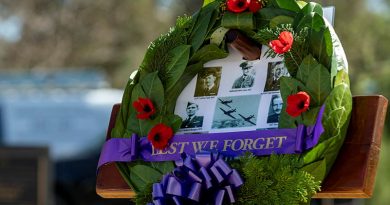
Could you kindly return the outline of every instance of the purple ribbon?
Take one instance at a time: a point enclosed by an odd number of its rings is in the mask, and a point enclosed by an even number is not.
[[[317,117],[316,124],[312,126],[308,126],[300,125],[296,128],[286,129],[260,130],[238,132],[222,133],[188,134],[174,135],[170,142],[170,145],[164,150],[160,150],[154,149],[152,145],[145,137],[140,139],[135,134],[130,138],[112,138],[105,142],[99,159],[98,168],[104,164],[110,162],[128,162],[137,159],[141,159],[145,161],[175,161],[181,159],[181,154],[184,152],[192,156],[201,151],[207,151],[211,150],[219,152],[223,155],[232,157],[239,156],[246,152],[250,152],[258,156],[274,154],[290,154],[301,153],[315,146],[324,130],[321,122],[324,110],[324,105],[320,110]]]
[[[191,158],[188,154],[183,153],[181,160],[176,161],[177,166],[172,173],[164,175],[161,182],[153,184],[153,190],[152,194],[153,202],[147,205],[154,205],[173,204],[177,205],[198,203],[201,204],[209,204],[222,205],[225,199],[226,200],[231,203],[235,202],[233,191],[243,184],[243,180],[235,169],[231,169],[229,165],[225,162],[219,154],[208,152],[203,152],[195,155],[195,158]]]

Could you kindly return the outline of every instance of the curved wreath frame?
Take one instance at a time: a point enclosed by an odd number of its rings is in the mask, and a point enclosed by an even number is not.
[[[302,91],[308,92],[312,100],[309,110],[298,117],[292,117],[286,113],[286,102],[280,117],[279,128],[294,128],[299,124],[312,125],[321,106],[325,105],[323,124],[325,131],[321,136],[319,143],[312,149],[300,155],[262,157],[244,156],[239,161],[235,161],[230,164],[241,171],[246,182],[239,191],[237,202],[244,204],[258,204],[260,199],[264,204],[297,204],[307,201],[319,188],[319,181],[323,180],[334,162],[345,137],[352,106],[352,97],[349,87],[348,66],[342,46],[331,25],[324,20],[322,8],[319,4],[300,2],[293,0],[273,0],[263,1],[264,5],[262,9],[255,13],[246,12],[239,14],[227,12],[224,0],[206,1],[200,11],[191,16],[179,17],[175,26],[166,34],[159,37],[149,47],[140,68],[131,75],[123,96],[122,105],[111,134],[111,138],[130,138],[134,132],[139,136],[146,136],[152,127],[161,122],[171,127],[175,133],[180,128],[181,118],[174,114],[176,100],[183,89],[203,67],[205,63],[211,60],[224,58],[228,55],[224,35],[227,29],[237,29],[257,43],[268,46],[270,41],[276,39],[281,31],[290,31],[294,37],[294,43],[290,51],[282,55],[291,77],[281,77],[280,90],[284,103],[289,95]],[[150,162],[137,161],[130,163],[116,163],[125,180],[138,195],[137,204],[144,204],[150,200],[151,184],[159,181],[163,175],[175,169],[173,162]],[[148,98],[156,105],[156,111],[150,120],[136,119],[137,112],[132,105],[139,97]],[[280,55],[270,51],[267,56]],[[292,180],[283,181],[283,176]],[[283,195],[277,192],[284,190]]]

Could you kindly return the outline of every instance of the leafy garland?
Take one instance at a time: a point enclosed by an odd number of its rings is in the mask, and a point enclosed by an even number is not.
[[[255,13],[247,12],[237,14],[226,11],[226,2],[222,0],[212,1],[205,1],[203,8],[193,16],[179,17],[175,26],[166,34],[159,37],[149,46],[139,70],[133,73],[126,87],[115,126],[110,135],[114,138],[128,138],[134,133],[145,137],[153,127],[162,123],[172,128],[173,132],[177,131],[181,124],[181,118],[173,114],[176,100],[183,89],[203,67],[203,64],[211,60],[225,58],[228,54],[222,35],[215,35],[222,30],[239,29],[254,41],[264,45],[277,38],[282,31],[290,31],[294,37],[294,43],[290,51],[284,54],[277,54],[269,51],[266,56],[282,55],[291,77],[283,77],[280,82],[281,94],[285,103],[288,97],[301,91],[307,92],[311,99],[309,110],[294,118],[286,113],[286,102],[280,117],[279,128],[295,128],[298,124],[313,125],[321,105],[325,104],[323,123],[325,130],[318,145],[311,150],[301,155],[258,157],[247,155],[237,161],[231,162],[231,165],[241,171],[245,179],[244,185],[238,192],[238,204],[297,204],[308,201],[313,194],[319,190],[319,181],[323,180],[330,169],[344,140],[352,106],[352,97],[349,89],[348,66],[340,43],[333,29],[324,21],[320,4],[300,2],[293,0],[274,0],[262,1],[264,7]],[[150,201],[151,184],[160,180],[163,175],[173,170],[174,166],[172,162],[149,162],[138,161],[130,163],[116,163],[124,179],[137,194],[137,204],[145,204]],[[131,105],[141,98],[150,99],[155,106],[155,110],[148,121],[137,118],[138,111]]]

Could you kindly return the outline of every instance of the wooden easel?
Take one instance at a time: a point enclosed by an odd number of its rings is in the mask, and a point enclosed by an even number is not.
[[[380,148],[388,101],[384,96],[377,95],[375,96],[357,96],[353,97],[353,109],[350,123],[345,141],[336,161],[329,174],[322,184],[321,191],[314,196],[314,198],[370,198],[373,193],[376,173],[379,161]],[[97,176],[96,189],[97,194],[104,198],[132,198],[136,195],[125,182],[114,164],[106,164],[100,168]],[[107,134],[107,139],[109,139],[111,130],[113,128],[120,105],[116,104],[113,108]]]

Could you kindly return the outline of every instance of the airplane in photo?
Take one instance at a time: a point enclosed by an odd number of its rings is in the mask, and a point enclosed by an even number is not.
[[[230,108],[232,107],[228,104],[232,103],[232,100],[227,100],[225,101],[219,98],[217,99],[224,105]]]
[[[237,119],[235,117],[230,114],[236,112],[236,109],[232,109],[227,111],[219,107],[219,109],[223,111],[224,114],[234,119]]]
[[[244,119],[244,121],[245,121],[253,125],[257,125],[255,123],[250,120],[255,117],[253,116],[255,115],[251,115],[248,117],[244,117],[243,115],[239,114],[238,114],[240,117]]]

